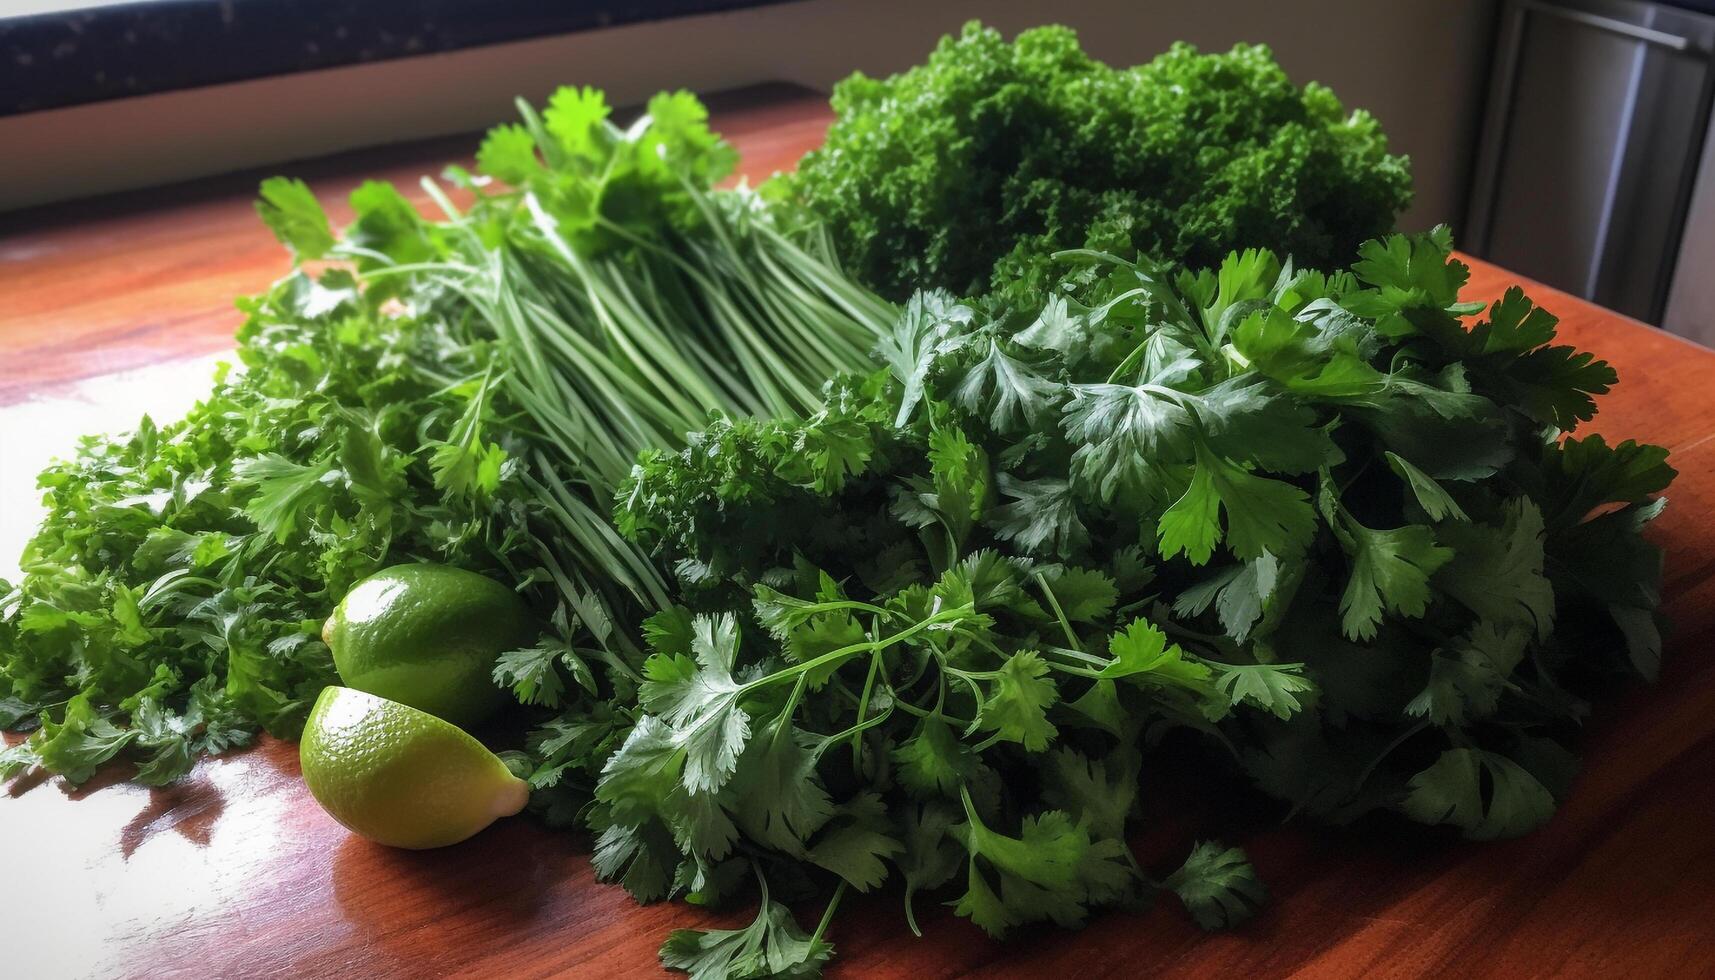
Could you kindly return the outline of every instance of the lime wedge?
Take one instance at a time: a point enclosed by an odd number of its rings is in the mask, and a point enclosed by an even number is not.
[[[498,757],[466,732],[439,718],[406,705],[349,688],[330,686],[321,693],[308,718],[300,747],[301,772],[313,796],[338,822],[357,834],[386,845],[415,849],[439,847],[466,840],[500,817],[518,813],[528,801],[529,785],[512,774]]]

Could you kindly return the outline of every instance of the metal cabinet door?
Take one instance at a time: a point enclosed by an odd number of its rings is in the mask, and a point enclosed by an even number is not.
[[[1656,4],[1617,0],[1579,0],[1549,4],[1538,0],[1509,0],[1505,8],[1464,242],[1475,253],[1521,273],[1652,323],[1660,322],[1710,111],[1715,18]]]

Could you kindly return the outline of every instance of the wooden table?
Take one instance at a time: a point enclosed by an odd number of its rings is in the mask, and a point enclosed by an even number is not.
[[[1046,930],[997,945],[945,910],[928,911],[922,941],[903,930],[895,892],[846,904],[834,932],[837,977],[1238,975],[1397,976],[1715,976],[1715,662],[1705,653],[1715,621],[1715,536],[1703,519],[1715,506],[1715,355],[1554,290],[1528,283],[1531,294],[1562,318],[1563,337],[1612,361],[1623,379],[1593,428],[1667,444],[1681,474],[1655,535],[1669,543],[1668,607],[1677,625],[1663,679],[1601,708],[1589,730],[1587,764],[1570,801],[1545,829],[1523,840],[1486,844],[1436,843],[1390,828],[1350,834],[1297,825],[1263,831],[1245,842],[1275,898],[1261,918],[1237,931],[1206,936],[1169,902],[1146,912],[1105,914],[1078,935]],[[512,818],[459,847],[428,853],[395,852],[347,835],[312,802],[298,777],[295,746],[265,739],[255,750],[200,765],[182,784],[154,790],[104,777],[79,790],[26,777],[0,799],[5,908],[0,914],[0,975],[31,979],[67,976],[656,976],[656,945],[670,927],[737,921],[674,904],[639,908],[620,890],[594,881],[583,840]],[[237,320],[230,298],[262,289],[289,265],[250,210],[251,179],[231,184],[0,219],[0,446],[67,414],[124,426],[144,408],[187,398],[186,359],[226,349]],[[755,176],[787,165],[819,139],[829,116],[818,99],[775,93],[716,113]],[[406,187],[474,145],[467,141],[286,170],[307,174],[324,199],[337,200],[363,176],[385,176]],[[0,464],[0,509],[27,510],[32,471]],[[1467,299],[1493,299],[1518,277],[1476,261]]]

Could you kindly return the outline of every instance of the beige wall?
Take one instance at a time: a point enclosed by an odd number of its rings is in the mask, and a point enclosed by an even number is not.
[[[1213,50],[1241,40],[1269,43],[1294,79],[1325,81],[1351,105],[1367,107],[1379,117],[1398,150],[1413,156],[1419,199],[1406,223],[1423,226],[1460,217],[1493,19],[1493,0],[1205,0],[1192,4],[1113,0],[945,0],[812,0],[794,4],[269,79],[0,119],[0,209],[188,178],[363,146],[477,129],[510,116],[515,93],[539,98],[559,83],[587,83],[607,88],[615,102],[637,101],[663,86],[709,91],[775,78],[823,88],[855,69],[884,73],[919,62],[937,38],[975,15],[1010,34],[1041,22],[1058,21],[1078,28],[1091,53],[1117,65],[1145,60],[1178,38]]]

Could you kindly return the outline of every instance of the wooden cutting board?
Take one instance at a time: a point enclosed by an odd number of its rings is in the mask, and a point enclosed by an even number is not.
[[[1604,402],[1595,431],[1667,444],[1681,475],[1653,535],[1668,546],[1668,609],[1676,623],[1663,680],[1600,709],[1588,732],[1586,766],[1570,801],[1544,830],[1522,840],[1484,844],[1439,841],[1393,824],[1346,833],[1300,824],[1260,830],[1244,841],[1274,897],[1261,918],[1234,932],[1204,935],[1168,902],[1145,911],[1104,914],[1079,934],[1043,929],[997,945],[944,909],[920,909],[924,938],[905,931],[895,890],[848,902],[834,928],[835,977],[1072,976],[1689,976],[1715,976],[1715,673],[1709,653],[1715,566],[1715,354],[1538,284],[1529,293],[1561,317],[1563,337],[1614,362],[1623,382]],[[681,905],[635,906],[621,890],[594,881],[584,841],[515,817],[457,847],[426,853],[392,851],[349,836],[323,813],[300,784],[295,746],[265,738],[254,750],[203,763],[182,784],[149,790],[109,773],[80,789],[26,776],[0,794],[0,851],[5,883],[0,976],[360,976],[658,976],[655,949],[669,928],[742,922],[750,910],[716,916]],[[33,472],[81,430],[126,428],[145,410],[170,417],[204,390],[209,358],[228,348],[237,319],[231,297],[264,289],[289,263],[251,212],[252,176],[235,181],[0,218],[0,544],[9,565],[34,518]],[[740,147],[753,177],[787,166],[822,137],[829,115],[819,98],[773,90],[726,103],[715,122]],[[466,139],[283,169],[308,177],[324,199],[337,200],[365,177],[391,178],[407,190],[475,145]],[[1466,299],[1494,299],[1519,277],[1475,261]],[[1192,802],[1192,828],[1219,817],[1219,800]]]

